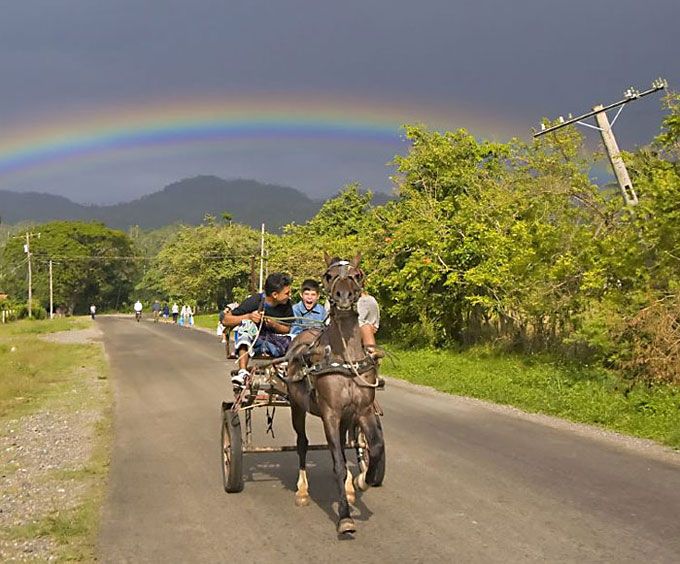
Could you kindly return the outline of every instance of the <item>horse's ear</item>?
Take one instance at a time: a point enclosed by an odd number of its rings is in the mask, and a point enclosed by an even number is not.
[[[350,263],[354,268],[358,268],[358,266],[360,263],[362,256],[360,251],[355,257],[351,259]]]
[[[325,250],[324,252],[324,259],[326,263],[326,264],[328,268],[332,263],[332,258]]]

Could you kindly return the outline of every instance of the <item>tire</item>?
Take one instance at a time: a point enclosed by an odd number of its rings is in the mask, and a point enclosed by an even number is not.
[[[355,434],[357,446],[356,449],[357,459],[357,463],[360,467],[363,460],[368,468],[369,456],[368,450],[359,444],[366,444],[365,436],[358,424],[355,430]],[[378,469],[376,474],[377,482],[371,486],[376,487],[382,485],[385,476],[386,466],[386,461],[385,448],[383,448],[382,457],[378,460],[377,465]],[[382,432],[382,428],[380,418],[376,415],[378,426]]]
[[[244,489],[243,474],[243,461],[242,438],[240,420],[238,414],[231,411],[223,406],[222,419],[222,430],[221,434],[222,442],[222,470],[224,490],[228,493],[235,493],[240,492]]]

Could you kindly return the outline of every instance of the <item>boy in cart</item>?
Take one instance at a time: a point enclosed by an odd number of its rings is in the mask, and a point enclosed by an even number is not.
[[[290,333],[293,337],[306,329],[315,328],[319,327],[326,319],[327,313],[324,307],[318,302],[320,295],[320,288],[319,283],[312,279],[306,279],[302,284],[300,291],[301,301],[293,305],[293,314],[296,319]]]
[[[236,337],[235,348],[239,369],[237,374],[232,377],[232,384],[242,387],[248,374],[248,359],[256,354],[277,357],[284,356],[290,344],[290,325],[277,321],[277,318],[286,318],[289,323],[294,314],[290,303],[291,279],[287,273],[272,273],[267,277],[264,287],[265,292],[252,295],[245,300],[237,307],[224,316],[223,323],[224,327],[236,327]]]

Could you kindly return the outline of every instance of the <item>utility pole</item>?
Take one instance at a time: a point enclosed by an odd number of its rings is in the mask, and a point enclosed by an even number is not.
[[[633,206],[637,205],[638,199],[618,147],[612,128],[616,120],[619,116],[625,104],[661,90],[667,88],[667,80],[659,78],[652,82],[652,87],[644,92],[640,92],[631,86],[624,93],[624,99],[606,106],[600,104],[593,107],[592,111],[575,118],[569,114],[569,119],[565,120],[561,115],[558,119],[559,123],[548,128],[543,122],[540,131],[534,133],[532,137],[536,138],[575,123],[600,131],[603,143],[621,191],[622,196],[626,205]],[[619,107],[618,111],[610,124],[606,111]],[[594,116],[597,126],[580,121]]]
[[[32,255],[30,251],[30,238],[36,236],[40,238],[41,233],[36,233],[26,232],[23,237],[25,237],[24,252],[27,256],[28,274],[28,317],[32,319]]]
[[[264,247],[265,235],[265,225],[266,224],[262,223],[261,232],[261,239],[260,260],[259,283],[259,292],[263,292],[263,284],[264,262],[264,257],[265,251]]]
[[[49,288],[50,310],[50,319],[53,319],[54,315],[53,310],[53,262],[51,258],[49,261]]]
[[[257,290],[256,285],[256,277],[255,256],[251,254],[250,259],[250,268],[249,291],[250,294],[254,294]]]
[[[26,234],[26,240],[25,251],[27,255],[28,273],[28,316],[30,320],[32,317],[32,265],[30,249],[30,236],[28,232]]]

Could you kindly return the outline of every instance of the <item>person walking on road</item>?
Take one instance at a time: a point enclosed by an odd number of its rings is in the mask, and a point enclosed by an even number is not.
[[[96,305],[92,304],[90,307],[90,311],[91,319],[93,320],[95,319],[96,309]]]
[[[179,307],[178,305],[175,301],[172,306],[172,315],[173,323],[177,324],[179,312]]]
[[[158,321],[161,309],[161,304],[156,299],[152,305],[152,311],[153,319],[154,323],[158,323]]]

